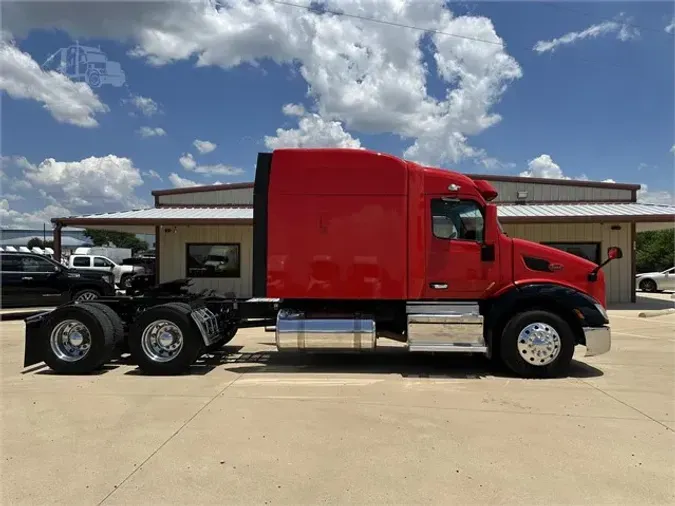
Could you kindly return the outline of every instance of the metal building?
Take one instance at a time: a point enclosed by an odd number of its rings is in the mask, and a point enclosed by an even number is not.
[[[505,176],[471,175],[472,178],[489,180],[498,190],[499,217],[505,232],[510,235],[550,245],[596,261],[603,259],[609,246],[620,246],[624,252],[623,258],[610,264],[606,271],[608,303],[635,301],[635,235],[637,231],[675,226],[675,207],[637,203],[639,185],[581,181],[541,179]],[[135,233],[155,233],[159,280],[163,282],[185,277],[194,278],[194,290],[206,288],[235,293],[239,298],[252,295],[253,183],[240,183],[153,191],[156,206],[151,209],[106,214],[59,218],[53,220],[57,233],[64,225],[129,231]],[[223,268],[216,277],[200,277],[199,264],[214,262]]]

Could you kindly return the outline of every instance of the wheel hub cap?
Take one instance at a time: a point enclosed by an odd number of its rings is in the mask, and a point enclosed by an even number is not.
[[[147,357],[156,362],[167,362],[173,359],[182,350],[183,344],[183,335],[180,329],[172,322],[165,320],[158,320],[148,325],[144,330],[141,337],[141,343],[143,351]]]
[[[84,340],[84,336],[79,332],[73,331],[69,336],[69,341],[70,345],[75,347],[79,347],[83,344]]]
[[[555,329],[549,324],[537,322],[530,324],[523,328],[518,337],[517,347],[522,358],[532,365],[543,366],[550,364],[556,359],[560,352],[561,346],[561,341],[559,335]]]
[[[59,323],[55,326],[50,335],[50,346],[55,356],[61,360],[68,362],[75,362],[85,357],[89,351],[91,346],[91,335],[88,328],[78,320],[70,319]]]

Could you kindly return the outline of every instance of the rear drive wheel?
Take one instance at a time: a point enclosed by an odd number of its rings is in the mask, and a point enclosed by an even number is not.
[[[645,279],[640,282],[639,286],[642,291],[649,292],[653,292],[657,291],[657,285],[655,281],[651,279]]]
[[[153,307],[139,316],[130,329],[128,342],[130,351],[141,370],[149,374],[172,375],[183,373],[192,365],[201,353],[203,342],[198,329],[190,316],[190,306],[182,303],[173,303]]]
[[[71,374],[81,374],[95,370],[109,360],[115,344],[113,327],[107,316],[99,309],[86,304],[61,307],[52,312],[45,327],[45,363],[53,370],[58,373]]]
[[[82,302],[91,301],[96,299],[100,297],[100,293],[95,289],[87,288],[88,289],[83,289],[76,292],[73,296],[73,301],[78,302]]]
[[[124,341],[124,323],[118,314],[110,307],[100,302],[87,302],[86,305],[100,310],[109,320],[112,325],[115,345],[118,345]]]
[[[500,342],[500,354],[503,362],[510,370],[521,377],[534,378],[543,378],[563,376],[568,373],[574,351],[575,341],[572,331],[567,323],[559,316],[551,312],[540,310],[534,310],[516,314],[505,326]]]

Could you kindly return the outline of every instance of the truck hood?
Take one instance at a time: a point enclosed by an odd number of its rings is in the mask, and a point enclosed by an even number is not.
[[[520,239],[514,237],[513,242],[514,284],[519,285],[530,283],[553,283],[573,288],[592,297],[605,306],[605,284],[604,273],[600,270],[595,281],[589,281],[589,274],[598,266],[594,262],[549,246]]]

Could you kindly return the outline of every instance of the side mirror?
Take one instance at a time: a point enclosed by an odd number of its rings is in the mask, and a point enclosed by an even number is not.
[[[603,262],[598,265],[594,270],[589,273],[588,278],[589,281],[593,282],[597,280],[597,274],[599,270],[613,260],[622,258],[623,254],[621,248],[617,247],[609,247],[607,251],[607,259]]]
[[[622,251],[620,247],[609,247],[607,251],[607,256],[609,260],[621,259],[623,256]]]

